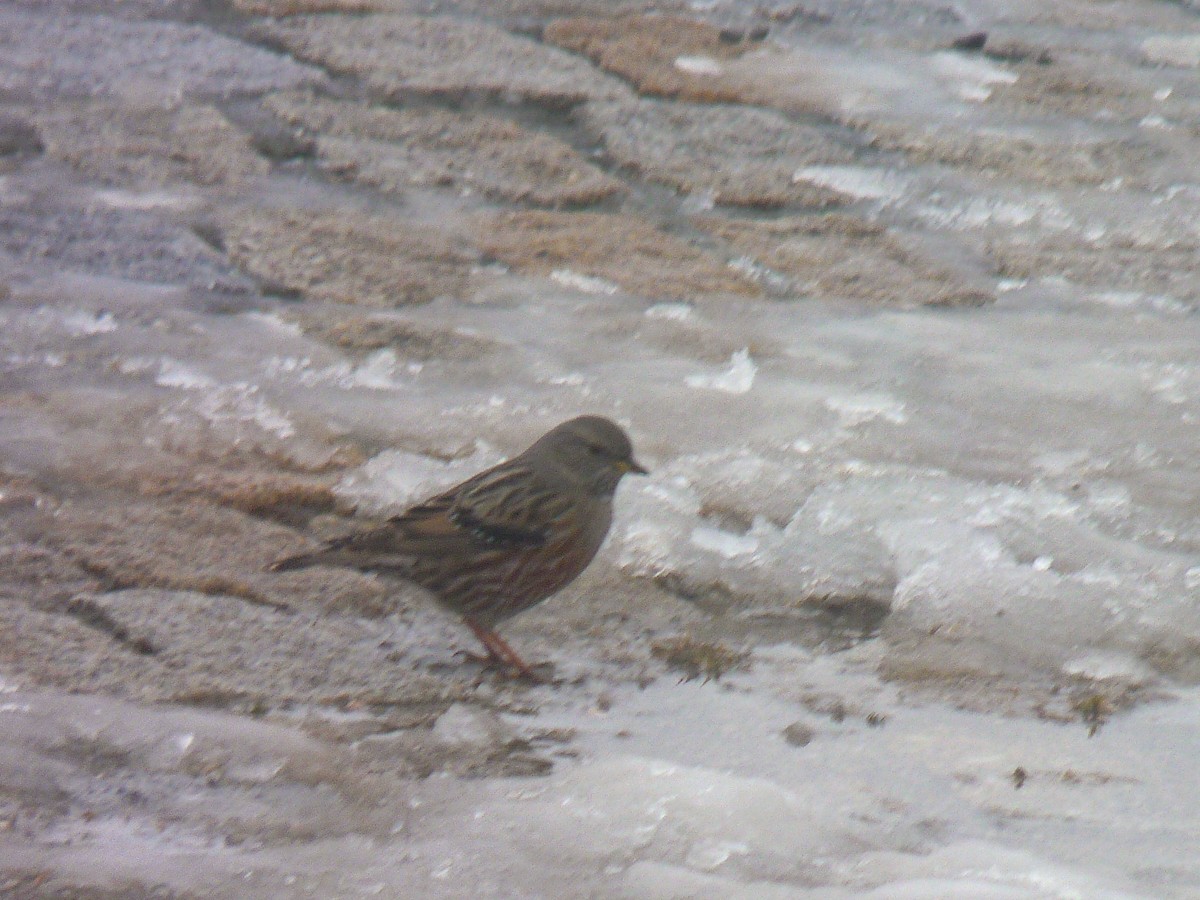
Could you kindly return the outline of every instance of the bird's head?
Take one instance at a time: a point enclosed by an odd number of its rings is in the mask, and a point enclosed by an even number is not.
[[[564,469],[584,482],[588,494],[612,496],[622,476],[628,474],[647,474],[648,470],[634,459],[630,439],[620,426],[606,418],[597,416],[582,416],[560,424],[537,441],[529,452],[547,453]]]

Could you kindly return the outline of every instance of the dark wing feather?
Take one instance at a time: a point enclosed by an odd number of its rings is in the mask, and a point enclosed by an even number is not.
[[[385,524],[332,541],[317,552],[279,561],[273,568],[279,572],[318,564],[341,565],[373,570],[406,570],[415,559],[475,553],[484,550],[538,547],[548,541],[550,524],[563,513],[566,505],[564,498],[536,490],[536,479],[527,467],[510,463],[482,473],[448,491],[423,502],[388,520]]]
[[[460,486],[452,495],[446,515],[454,525],[470,534],[473,540],[487,547],[534,547],[543,545],[547,540],[554,515],[558,513],[557,504],[549,503],[544,491],[538,491],[535,475],[525,467],[510,464],[481,474]]]

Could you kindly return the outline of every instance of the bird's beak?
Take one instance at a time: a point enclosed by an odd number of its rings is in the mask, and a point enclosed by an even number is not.
[[[643,475],[649,474],[649,471],[633,459],[618,461],[617,467],[622,475],[629,473]]]

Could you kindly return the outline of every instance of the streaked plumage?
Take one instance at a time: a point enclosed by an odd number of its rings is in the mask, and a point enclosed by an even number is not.
[[[576,578],[594,558],[611,524],[613,496],[623,474],[646,472],[634,459],[629,438],[618,425],[600,416],[582,416],[557,426],[519,455],[405,511],[382,525],[335,541],[318,551],[282,560],[271,568],[279,572],[323,563],[407,578],[430,591],[445,607],[460,615],[493,657],[530,676],[529,668],[494,631],[498,623],[544,600]]]

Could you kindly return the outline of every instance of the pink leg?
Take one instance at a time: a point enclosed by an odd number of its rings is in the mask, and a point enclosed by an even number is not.
[[[469,618],[464,618],[464,622],[486,649],[490,659],[498,661],[507,665],[516,670],[523,677],[540,683],[543,679],[534,672],[496,632],[486,628]]]

